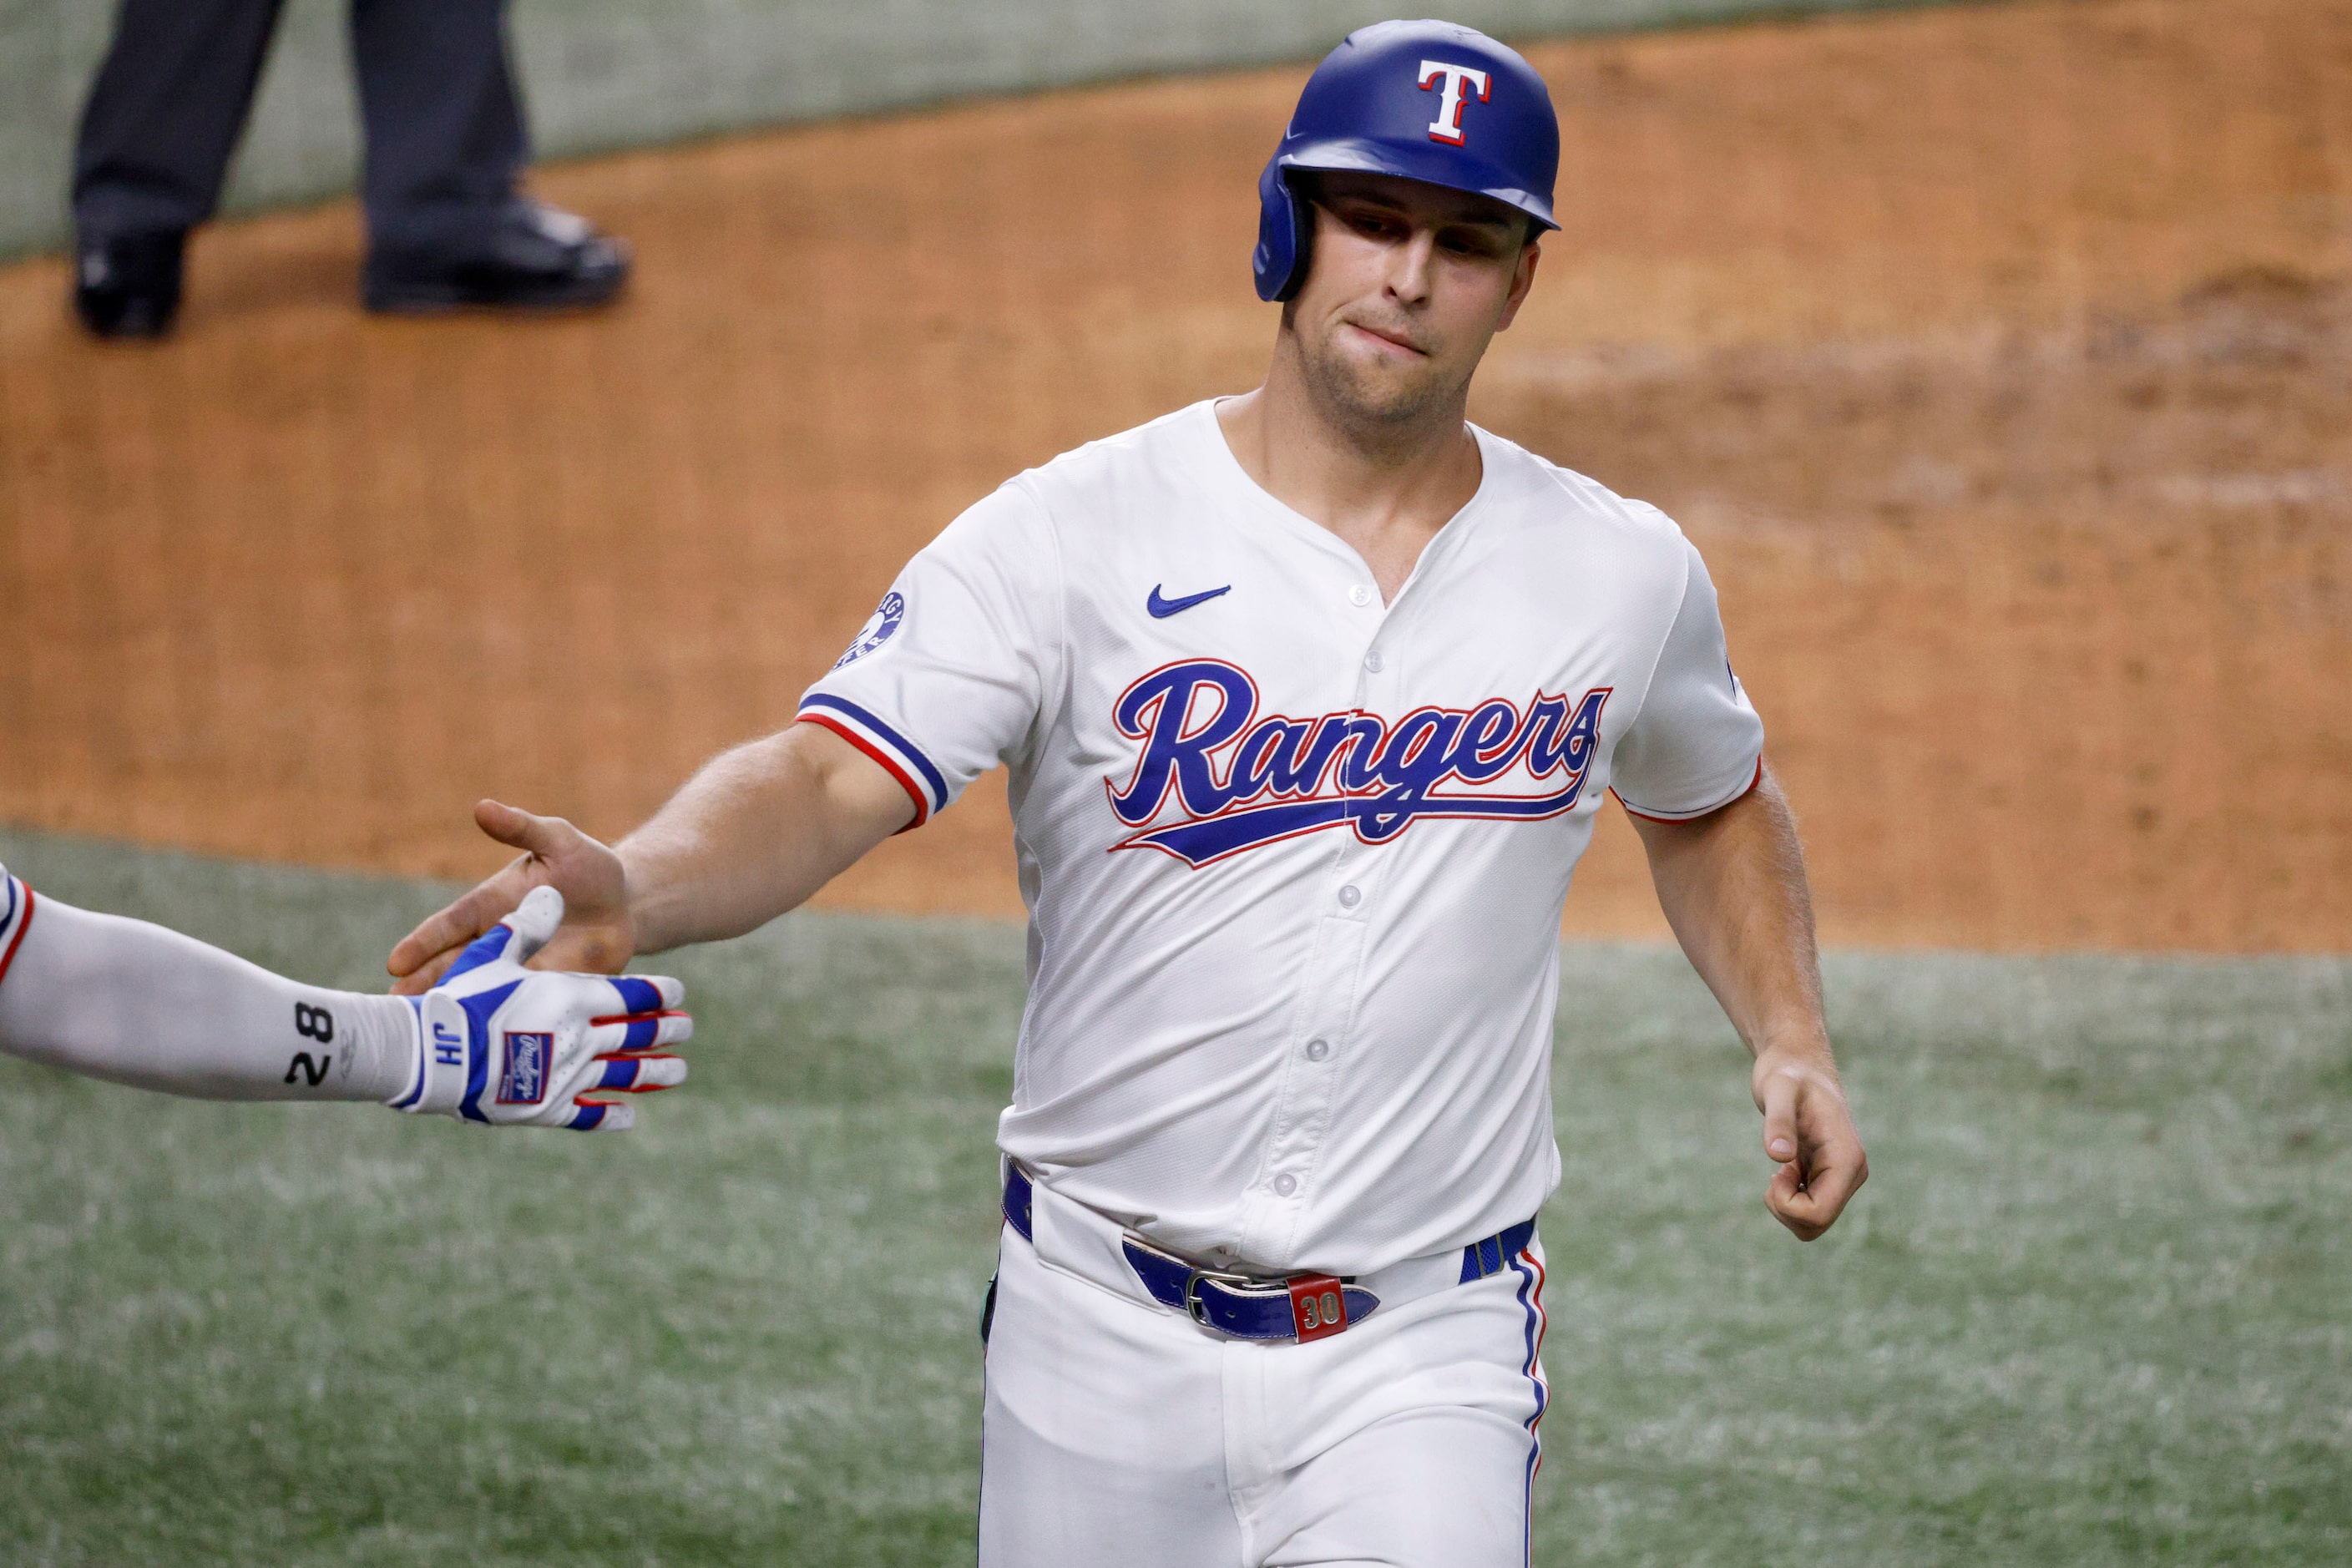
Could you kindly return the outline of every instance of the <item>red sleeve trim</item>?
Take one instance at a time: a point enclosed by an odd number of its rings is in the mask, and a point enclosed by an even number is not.
[[[35,897],[29,885],[24,885],[25,901],[21,918],[5,952],[0,952],[0,982],[5,980],[16,955],[33,920],[35,911]]]
[[[913,779],[897,762],[869,741],[845,724],[820,713],[804,712],[797,716],[798,721],[815,724],[839,736],[886,770],[904,789],[916,807],[916,816],[896,832],[904,833],[922,826],[929,816],[929,799]]]
[[[1723,809],[1743,798],[1755,790],[1760,783],[1764,760],[1759,752],[1755,770],[1749,781],[1736,794],[1716,805],[1679,816],[1663,816],[1643,812],[1633,807],[1612,786],[1611,791],[1629,815],[1649,821],[1670,824],[1692,821]]]

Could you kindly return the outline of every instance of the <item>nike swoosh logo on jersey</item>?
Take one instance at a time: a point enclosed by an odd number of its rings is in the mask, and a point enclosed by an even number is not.
[[[1147,600],[1147,610],[1153,618],[1166,618],[1231,592],[1231,584],[1171,600],[1162,597],[1160,585],[1155,584]]]

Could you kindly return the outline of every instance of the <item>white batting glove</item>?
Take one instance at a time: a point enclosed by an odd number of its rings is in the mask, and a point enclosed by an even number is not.
[[[672,1087],[687,1079],[687,1063],[658,1049],[691,1037],[693,1021],[678,1008],[685,988],[677,979],[531,971],[522,965],[560,927],[564,905],[556,889],[533,889],[516,910],[469,945],[435,987],[412,1001],[417,1025],[417,1057],[411,1081],[388,1105],[413,1113],[438,1113],[483,1123],[625,1131],[634,1124],[634,1109],[626,1103],[584,1098],[593,1092],[645,1093]]]

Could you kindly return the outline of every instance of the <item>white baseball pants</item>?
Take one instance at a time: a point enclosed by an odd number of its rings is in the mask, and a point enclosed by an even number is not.
[[[1535,1429],[1548,1397],[1540,1364],[1543,1262],[1535,1240],[1498,1273],[1377,1311],[1338,1335],[1307,1343],[1225,1340],[1138,1290],[1122,1294],[1041,1258],[1036,1247],[1005,1226],[987,1352],[979,1562],[985,1568],[1518,1568],[1530,1562],[1529,1497],[1538,1456]]]

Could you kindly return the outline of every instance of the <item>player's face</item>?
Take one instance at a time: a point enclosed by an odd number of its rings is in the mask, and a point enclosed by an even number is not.
[[[1402,424],[1461,403],[1472,374],[1493,335],[1508,325],[1531,285],[1538,254],[1526,218],[1489,198],[1391,176],[1324,172],[1309,185],[1316,222],[1309,274],[1285,315],[1308,382],[1322,400],[1348,417],[1375,424]]]

